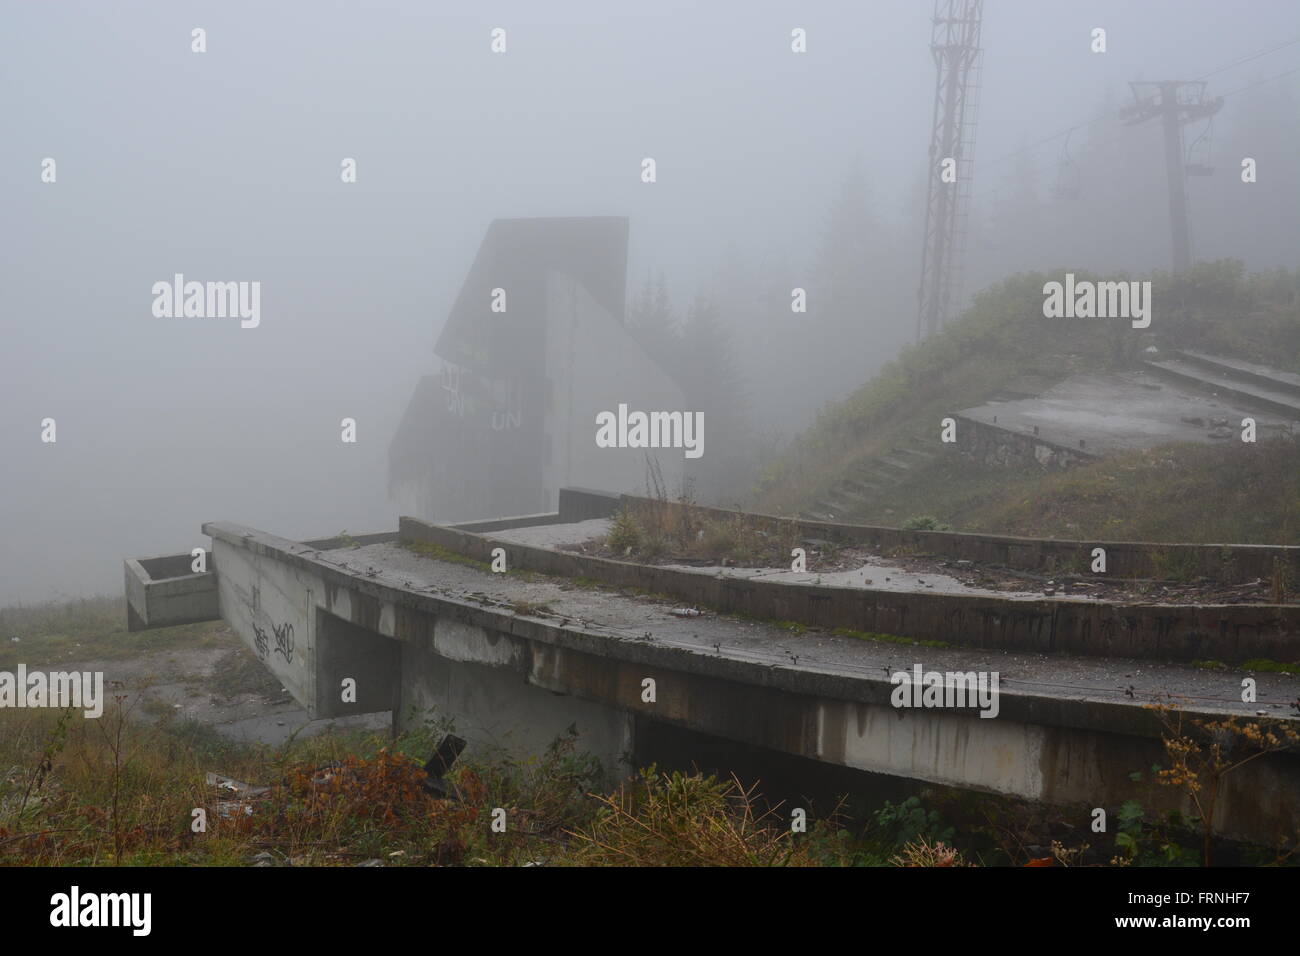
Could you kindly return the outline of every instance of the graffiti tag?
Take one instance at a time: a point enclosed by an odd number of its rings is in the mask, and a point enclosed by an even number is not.
[[[255,647],[259,660],[265,661],[269,648],[269,643],[267,635],[264,629],[253,623],[254,639]]]
[[[292,623],[286,623],[282,625],[272,625],[275,642],[275,652],[283,655],[287,663],[291,663],[293,659],[294,645],[294,629]]]

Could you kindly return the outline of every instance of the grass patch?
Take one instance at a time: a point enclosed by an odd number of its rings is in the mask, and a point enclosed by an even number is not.
[[[903,530],[921,530],[944,531],[952,530],[950,526],[929,515],[913,516],[904,521],[902,525]]]
[[[831,828],[832,821],[809,819],[809,834],[796,836],[785,819],[756,809],[755,790],[700,774],[661,774],[650,767],[625,786],[608,790],[598,761],[580,750],[576,730],[560,736],[542,753],[520,759],[491,748],[463,757],[446,779],[451,797],[439,797],[426,789],[422,763],[450,724],[434,721],[394,741],[381,734],[331,734],[278,748],[228,742],[203,726],[167,718],[148,724],[131,718],[137,700],[116,700],[99,723],[47,711],[4,712],[0,717],[0,765],[10,769],[0,780],[0,863],[14,865],[180,865],[247,866],[260,857],[273,865],[344,866],[375,859],[386,866],[652,865],[839,865],[867,860],[857,839]],[[270,791],[247,799],[205,782],[210,770]],[[194,807],[206,812],[206,829],[196,834],[191,827]],[[499,834],[489,826],[499,809],[506,813],[507,829]]]
[[[855,518],[869,524],[899,525],[899,516],[922,513],[956,531],[1089,541],[1127,541],[1293,545],[1300,539],[1300,443],[1267,439],[1256,445],[1213,445],[1177,443],[1112,456],[1059,472],[1045,472],[1037,468],[1004,468],[942,458],[909,474],[907,482],[891,489]],[[1199,573],[1190,557],[1168,549],[1161,557],[1160,578],[1185,582]],[[1296,590],[1289,569],[1280,565],[1274,590],[1284,596]]]
[[[861,631],[845,628],[836,628],[831,632],[837,635],[861,640],[938,648],[948,648],[954,646],[947,642],[935,640],[916,639],[895,635]]]
[[[1300,445],[1286,441],[1265,441],[1253,446],[1174,444],[1112,457],[1064,472],[1009,483],[1001,500],[989,500],[977,512],[965,514],[964,530],[1099,540],[1121,540],[1293,544],[1300,539]],[[1170,551],[1158,556],[1160,576],[1170,580],[1186,580],[1197,572],[1189,557]]]
[[[418,555],[428,558],[471,567],[484,572],[491,572],[491,566],[489,562],[481,561],[458,553],[435,543],[402,538],[399,542],[401,547]]]
[[[46,666],[68,661],[129,659],[144,654],[175,648],[208,648],[237,645],[237,640],[221,620],[130,633],[127,629],[125,597],[101,597],[0,608],[0,669],[13,670],[19,662],[32,666]]]
[[[1238,664],[1231,665],[1232,669],[1261,672],[1300,674],[1300,662],[1294,663],[1280,663],[1269,659],[1257,658],[1244,661]],[[1220,671],[1229,669],[1230,665],[1216,660],[1193,660],[1190,665],[1199,669]]]
[[[1300,662],[1294,663],[1282,663],[1267,659],[1260,658],[1243,661],[1240,665],[1241,670],[1293,674],[1300,674]]]
[[[704,774],[661,773],[648,767],[613,793],[598,798],[599,809],[591,824],[573,832],[571,863],[590,866],[822,866],[838,851],[843,863],[843,848],[827,838],[830,827],[824,820],[812,824],[812,839],[798,839],[786,818],[772,808],[761,807],[753,786],[746,788],[737,779],[723,780]]]
[[[512,602],[510,606],[514,613],[524,616],[539,616],[552,615],[555,613],[548,604],[541,602],[537,602],[521,599]]]
[[[604,544],[616,557],[650,563],[667,557],[720,565],[771,567],[789,566],[792,550],[802,540],[795,522],[758,518],[748,515],[712,515],[687,498],[674,502],[647,499],[626,503],[614,517]]]

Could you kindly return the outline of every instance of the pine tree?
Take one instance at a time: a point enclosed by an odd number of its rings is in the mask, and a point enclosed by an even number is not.
[[[656,282],[648,275],[645,283],[628,309],[627,328],[646,352],[667,372],[675,377],[674,368],[679,357],[679,344],[678,322],[669,296],[665,277],[661,270]]]
[[[681,381],[690,411],[702,412],[705,420],[706,455],[689,469],[698,492],[707,499],[734,493],[743,482],[749,448],[750,429],[729,331],[715,302],[710,296],[700,292],[689,309],[683,329],[680,354]]]
[[[702,293],[697,295],[688,312],[681,341],[683,384],[689,403],[717,412],[734,410],[737,382],[728,332],[723,324],[719,310],[711,298]]]

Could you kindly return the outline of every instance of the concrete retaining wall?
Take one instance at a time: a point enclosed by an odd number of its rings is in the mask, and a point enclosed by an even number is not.
[[[1091,566],[1093,548],[1103,547],[1106,551],[1108,579],[1193,579],[1203,576],[1224,583],[1243,583],[1260,579],[1268,581],[1278,568],[1288,575],[1293,588],[1300,587],[1300,546],[1081,541],[1058,539],[1039,539],[946,531],[921,531],[744,514],[748,520],[794,525],[802,536],[821,538],[841,544],[871,548],[886,553],[897,548],[912,554],[923,554],[1046,573],[1074,570],[1084,574]],[[734,518],[744,513],[692,505],[699,514],[713,518]],[[649,503],[649,499],[626,495],[620,497],[629,504]],[[654,502],[657,507],[682,508],[681,504]]]
[[[1092,461],[1098,457],[1081,448],[1075,449],[1041,439],[1036,435],[1020,433],[958,415],[957,446],[961,453],[981,464],[999,467],[1020,467],[1036,465],[1047,470],[1061,470]]]
[[[212,552],[206,554],[206,572],[191,572],[193,558],[190,553],[124,560],[124,569],[128,619],[128,628],[130,632],[220,619],[215,568]]]

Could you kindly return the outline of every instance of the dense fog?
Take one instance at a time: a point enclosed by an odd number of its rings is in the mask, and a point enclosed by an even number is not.
[[[724,412],[710,442],[742,434],[747,448],[774,449],[913,341],[934,86],[929,0],[619,4],[601,0],[500,3],[5,3],[0,4],[0,275],[4,290],[0,347],[0,604],[121,590],[122,557],[177,553],[205,543],[202,521],[236,520],[292,539],[395,528],[398,507],[389,496],[389,447],[417,381],[439,368],[433,347],[491,221],[531,217],[628,217],[627,317],[652,353],[655,335],[681,336],[687,347],[664,353],[666,364],[704,354]],[[988,1],[983,19],[983,60],[963,296],[1017,271],[1069,269],[1141,276],[1172,266],[1160,124],[1123,125],[1130,81],[1200,80],[1225,103],[1212,122],[1186,128],[1189,151],[1215,174],[1188,180],[1194,259],[1240,258],[1251,271],[1300,265],[1300,7],[1289,3]],[[154,286],[186,280],[260,283],[258,319],[158,316]],[[1259,181],[1242,189],[1241,158],[1256,159]],[[727,503],[745,494],[740,468],[728,476]],[[791,314],[790,289],[807,290],[808,312]],[[340,441],[341,419],[356,420],[356,443]],[[1107,30],[1106,53],[1089,48],[1093,28]],[[793,29],[806,30],[807,53],[791,52]],[[42,442],[42,420],[57,422],[57,442]],[[493,28],[505,29],[506,52],[491,50]],[[655,158],[656,181],[642,181],[643,158]],[[206,53],[192,51],[193,29],[205,30]],[[355,159],[356,182],[344,183],[340,168]]]

